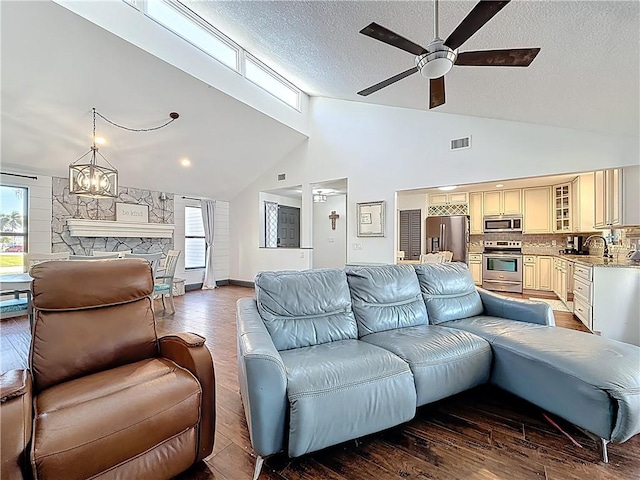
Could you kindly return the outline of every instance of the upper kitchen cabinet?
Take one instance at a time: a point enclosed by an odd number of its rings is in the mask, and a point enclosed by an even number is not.
[[[453,193],[447,193],[429,194],[429,205],[438,205],[456,203],[467,203],[468,201],[467,192],[459,192]]]
[[[594,172],[594,193],[595,197],[594,224],[595,228],[608,228],[624,226],[633,226],[640,225],[640,210],[638,206],[640,199],[640,166],[620,168]]]
[[[553,187],[553,229],[555,233],[573,232],[572,223],[572,186],[569,182],[565,184],[557,185]]]
[[[470,225],[470,234],[483,234],[483,192],[474,192],[469,194],[469,203]]]
[[[522,190],[518,189],[513,190],[495,191],[484,192],[483,196],[484,210],[484,215],[494,215],[517,214],[521,214],[522,212],[521,198]]]
[[[574,232],[588,232],[593,230],[595,224],[594,217],[594,173],[580,174],[572,181],[571,188],[571,201],[572,227]]]
[[[523,217],[523,234],[530,234],[551,233],[552,227],[551,207],[552,203],[552,187],[537,187],[531,188],[523,189],[524,206]]]

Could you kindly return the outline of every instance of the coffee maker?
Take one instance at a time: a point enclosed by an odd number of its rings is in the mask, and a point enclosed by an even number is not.
[[[583,246],[584,237],[579,235],[575,236],[567,236],[566,247],[562,253],[568,254],[572,254],[576,255],[588,253],[583,251],[584,245]]]

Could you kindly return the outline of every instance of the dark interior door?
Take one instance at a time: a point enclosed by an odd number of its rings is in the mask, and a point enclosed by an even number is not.
[[[278,207],[278,235],[277,246],[283,248],[300,248],[300,208],[280,205]]]
[[[421,209],[416,209],[414,210],[400,210],[400,250],[405,252],[405,259],[412,260],[418,260],[421,252]]]

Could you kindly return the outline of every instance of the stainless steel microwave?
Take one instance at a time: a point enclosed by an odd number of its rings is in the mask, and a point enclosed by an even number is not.
[[[500,232],[522,232],[522,215],[500,215],[498,216],[484,216],[483,227],[483,233]]]

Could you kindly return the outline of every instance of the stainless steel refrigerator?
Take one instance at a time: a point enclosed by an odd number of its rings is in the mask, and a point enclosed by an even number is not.
[[[427,253],[435,253],[441,251],[449,251],[453,252],[453,261],[467,262],[467,252],[469,237],[469,217],[458,215],[456,216],[431,216],[426,218],[426,227]]]

